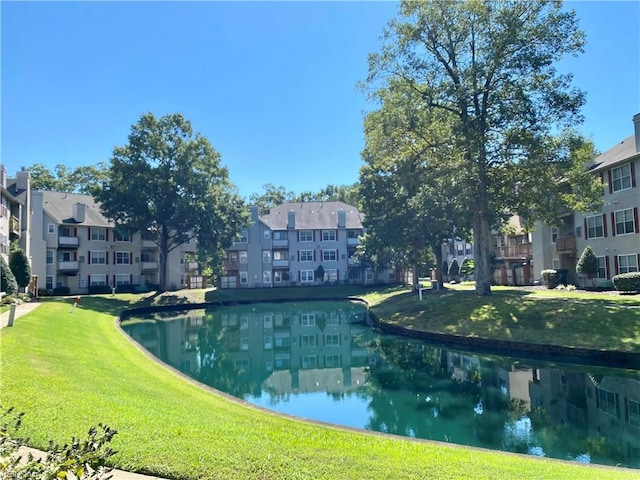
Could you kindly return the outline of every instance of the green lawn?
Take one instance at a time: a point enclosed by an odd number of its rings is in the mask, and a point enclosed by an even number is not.
[[[0,329],[0,404],[25,412],[22,434],[31,438],[32,446],[45,448],[49,437],[63,443],[73,436],[83,436],[90,426],[103,422],[118,430],[112,446],[120,452],[113,458],[119,468],[178,479],[267,479],[280,478],[381,479],[417,478],[443,479],[600,478],[617,479],[638,478],[639,471],[602,468],[407,439],[331,427],[292,419],[260,410],[199,386],[156,363],[127,339],[115,326],[114,315],[133,305],[209,301],[232,295],[237,299],[262,295],[286,297],[300,292],[273,289],[248,292],[176,292],[160,296],[120,295],[83,297],[81,305],[70,314],[71,300],[46,301],[31,313],[18,319],[13,327]],[[335,292],[319,288],[313,293],[320,296],[365,294],[379,315],[394,304],[405,309],[405,315],[388,318],[395,322],[407,321],[413,308],[417,321],[429,312],[437,294],[421,302],[399,290],[353,291],[338,288]],[[497,294],[488,299],[475,299],[470,292],[450,292],[442,294],[443,303],[451,293],[453,305],[469,303],[469,311],[511,308],[508,298],[521,298],[513,294]],[[476,331],[488,331],[493,313],[468,321],[485,324]],[[625,345],[638,341],[638,322],[635,318],[635,333]]]

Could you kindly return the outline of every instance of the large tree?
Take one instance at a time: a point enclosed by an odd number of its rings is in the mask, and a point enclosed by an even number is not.
[[[575,12],[565,10],[560,1],[482,1],[435,0],[401,2],[398,17],[390,22],[383,35],[381,52],[370,55],[366,86],[375,95],[397,82],[415,91],[423,108],[444,113],[453,123],[450,145],[460,154],[458,182],[465,190],[466,209],[470,215],[476,254],[475,263],[476,293],[489,295],[492,278],[491,257],[491,232],[513,213],[524,215],[530,223],[537,218],[550,218],[559,209],[574,209],[597,202],[597,197],[579,198],[583,194],[594,194],[597,178],[583,175],[593,153],[590,145],[571,133],[555,138],[556,134],[572,128],[582,120],[580,110],[585,100],[584,93],[571,87],[571,74],[559,74],[554,64],[568,54],[579,54],[585,42],[584,35],[578,28]],[[555,187],[561,183],[571,186],[576,174],[581,188]]]
[[[66,166],[60,164],[56,165],[53,172],[49,168],[42,164],[36,164],[27,168],[31,177],[31,188],[36,189],[93,195],[99,187],[101,183],[105,181],[107,177],[107,165],[103,162],[99,162],[91,166],[81,166],[71,170]]]
[[[110,163],[108,179],[95,194],[105,216],[114,221],[118,226],[131,232],[139,231],[156,242],[160,252],[160,289],[166,289],[167,273],[167,259],[170,252],[192,238],[197,237],[198,247],[217,259],[219,249],[228,247],[241,227],[246,223],[248,214],[242,200],[228,177],[228,170],[220,164],[220,155],[203,135],[193,132],[191,124],[180,114],[170,114],[157,119],[152,113],[143,115],[138,122],[131,127],[127,145],[115,148]]]

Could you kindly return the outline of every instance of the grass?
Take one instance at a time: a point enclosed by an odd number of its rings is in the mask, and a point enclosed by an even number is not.
[[[261,295],[288,297],[294,294],[329,296],[360,291],[379,312],[393,313],[393,305],[406,311],[390,320],[407,322],[412,308],[417,319],[429,312],[438,294],[431,294],[421,303],[401,289],[368,290],[340,288],[336,291],[318,288],[311,293],[277,290],[233,291],[181,291],[159,296],[124,295],[83,297],[80,306],[70,313],[71,300],[46,301],[31,313],[18,319],[13,327],[0,330],[0,404],[25,412],[23,434],[30,437],[32,446],[45,449],[49,437],[62,443],[72,436],[83,436],[90,426],[102,422],[118,430],[112,446],[120,452],[113,459],[121,469],[178,479],[366,478],[501,479],[540,478],[621,479],[638,478],[638,470],[611,469],[407,439],[339,428],[293,419],[261,410],[202,387],[154,362],[114,327],[114,315],[130,306],[169,304],[180,302],[220,301],[223,296],[233,300],[256,299]],[[528,296],[498,292],[489,299],[474,299],[470,292],[441,293],[442,310],[447,299],[456,307],[455,312],[478,311],[479,320],[466,322],[486,325],[476,331],[489,331],[493,309],[517,308],[505,300],[512,298],[522,300]],[[612,299],[610,303],[622,310],[626,308]],[[530,317],[535,306],[543,303],[532,303]],[[629,341],[637,342],[637,335]]]

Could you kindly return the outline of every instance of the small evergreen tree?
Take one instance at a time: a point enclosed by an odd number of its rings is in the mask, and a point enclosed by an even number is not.
[[[0,255],[0,291],[4,292],[8,295],[14,295],[18,293],[18,285],[15,277],[8,265],[4,257],[5,256]]]
[[[18,287],[23,288],[27,287],[29,285],[31,278],[31,268],[25,251],[19,247],[14,243],[11,250],[9,260],[9,267],[14,276],[17,283]]]
[[[595,287],[595,277],[598,271],[598,260],[590,246],[586,246],[581,255],[577,263],[576,268],[576,272],[581,274],[585,274],[588,279],[592,279],[592,282]]]
[[[450,281],[458,281],[459,270],[459,266],[457,260],[453,259],[450,264],[448,273]]]
[[[474,274],[474,270],[475,264],[473,259],[465,258],[462,263],[460,267],[460,274],[465,276],[465,278],[469,278],[468,277],[473,275]]]

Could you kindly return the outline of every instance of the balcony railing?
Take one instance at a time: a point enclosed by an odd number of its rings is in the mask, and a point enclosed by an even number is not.
[[[61,248],[77,248],[79,245],[79,237],[60,236],[58,239],[58,247]]]
[[[151,248],[157,248],[157,244],[152,240],[147,240],[143,239],[142,242],[142,248],[148,249]]]
[[[65,272],[74,271],[78,271],[79,267],[78,261],[60,261],[58,265],[58,270],[61,271],[67,271]]]
[[[288,243],[288,239],[276,239],[272,240],[272,246],[275,247],[287,247],[289,242]]]
[[[358,238],[348,237],[347,240],[347,244],[351,246],[357,245],[360,243]]]
[[[228,271],[231,270],[238,270],[239,268],[239,261],[237,260],[224,260],[223,265],[224,269]]]
[[[20,234],[20,223],[19,219],[15,216],[12,215],[10,218],[9,223],[10,234],[17,236],[21,235]]]
[[[496,247],[495,252],[497,257],[502,258],[525,258],[531,256],[532,252],[531,244],[522,244],[520,245],[515,245]]]
[[[576,252],[576,240],[575,236],[566,236],[557,238],[556,243],[556,249],[558,254],[571,255],[575,256]]]
[[[143,271],[154,271],[158,270],[158,262],[156,261],[143,261],[141,265],[142,272]]]
[[[198,270],[198,262],[185,262],[185,270],[188,271],[194,271]]]
[[[273,260],[273,267],[277,267],[275,268],[282,267],[288,267],[289,265],[289,260],[287,259],[283,259],[285,260]]]

